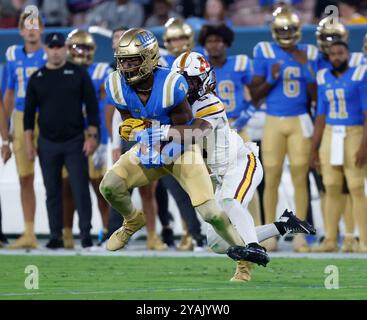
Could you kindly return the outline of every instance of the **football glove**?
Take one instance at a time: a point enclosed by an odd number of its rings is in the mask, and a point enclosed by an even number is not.
[[[98,170],[102,168],[106,165],[107,155],[107,148],[106,144],[100,144],[99,146],[93,154],[92,157],[93,162],[96,169]]]
[[[256,112],[256,108],[252,105],[251,105],[245,110],[241,111],[240,115],[235,121],[233,124],[233,127],[238,131],[239,131],[247,124],[250,119],[254,114]]]
[[[143,120],[135,118],[128,118],[121,123],[119,127],[119,134],[122,139],[126,141],[132,141],[132,139],[131,134],[135,134],[137,132],[144,130],[146,126],[146,122]]]

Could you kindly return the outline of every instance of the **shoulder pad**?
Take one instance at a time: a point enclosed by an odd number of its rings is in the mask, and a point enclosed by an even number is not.
[[[169,72],[164,82],[163,91],[163,100],[162,98],[163,103],[162,107],[164,108],[171,107],[174,103],[175,100],[174,97],[175,86],[180,77],[184,77],[179,74],[175,72]],[[160,69],[163,70],[167,70],[165,69]],[[168,73],[168,68],[167,71]]]
[[[108,85],[110,92],[111,96],[115,103],[126,106],[126,102],[124,98],[123,93],[121,82],[121,79],[119,74],[118,71],[115,71],[110,74],[109,75],[107,79]]]
[[[324,85],[326,83],[325,79],[325,75],[328,70],[329,69],[325,68],[320,70],[317,72],[317,84],[320,85]]]
[[[355,67],[363,63],[364,55],[362,52],[353,52],[350,57],[349,64],[350,67]]]
[[[270,42],[262,41],[257,44],[254,49],[254,57],[261,57],[269,59],[271,59],[275,58],[275,53],[273,48]]]
[[[307,56],[309,60],[316,61],[318,57],[318,52],[319,54],[317,47],[313,45],[308,44],[307,47]]]
[[[16,59],[16,53],[17,45],[13,45],[9,47],[8,48],[6,51],[6,57],[7,61],[15,61]]]
[[[247,68],[249,59],[247,55],[237,55],[236,54],[235,59],[234,71],[245,71]]]
[[[360,65],[356,67],[355,66],[355,70],[352,76],[352,81],[360,81],[364,79],[367,68],[367,65],[363,64],[364,65]]]

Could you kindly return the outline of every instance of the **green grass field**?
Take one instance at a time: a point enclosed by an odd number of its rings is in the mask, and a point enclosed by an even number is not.
[[[228,259],[199,257],[191,258],[152,257],[52,256],[14,256],[0,255],[0,299],[176,299],[314,299],[367,299],[367,260],[357,259],[300,259],[273,258],[267,268],[257,267],[253,273],[253,281],[246,283],[233,283],[228,281],[234,273],[235,263]],[[39,270],[39,290],[26,290],[24,284],[27,275],[24,271],[27,265],[36,265]],[[325,289],[324,282],[327,275],[324,271],[327,265],[336,265],[339,271],[339,289]]]

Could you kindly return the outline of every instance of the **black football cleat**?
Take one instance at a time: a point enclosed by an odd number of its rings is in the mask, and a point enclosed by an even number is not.
[[[245,246],[240,246],[234,245],[229,247],[226,252],[228,256],[232,259],[236,261],[241,260],[252,262],[265,267],[270,260],[265,248],[261,246],[257,243],[251,243]]]
[[[275,223],[274,223],[281,234],[281,235],[288,234],[297,234],[299,233],[315,235],[316,233],[316,229],[311,225],[308,222],[301,220],[294,215],[292,211],[288,211],[287,208]]]

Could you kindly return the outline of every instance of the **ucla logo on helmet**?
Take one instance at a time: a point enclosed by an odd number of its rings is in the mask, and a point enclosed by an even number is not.
[[[157,41],[155,36],[150,32],[146,31],[142,32],[137,35],[137,38],[141,44],[142,44],[144,48]]]

